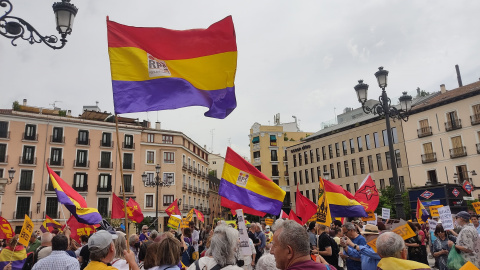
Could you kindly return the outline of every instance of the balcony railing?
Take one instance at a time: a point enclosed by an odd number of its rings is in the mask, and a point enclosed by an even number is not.
[[[188,167],[188,171],[191,172],[192,172],[193,168],[190,164]]]
[[[133,163],[125,163],[124,161],[123,165],[123,169],[128,170],[135,170],[135,163],[131,162]]]
[[[471,121],[471,125],[476,125],[480,124],[480,114],[475,114],[470,116]]]
[[[124,141],[122,144],[122,148],[125,149],[129,149],[134,150],[135,148],[135,143],[126,144]]]
[[[437,161],[436,153],[434,152],[430,153],[429,153],[421,155],[422,161],[422,163],[426,163],[435,162]]]
[[[54,137],[52,134],[50,137],[50,142],[53,143],[65,143],[65,138],[64,136],[58,137]]]
[[[35,184],[30,182],[31,183],[19,181],[21,182],[17,183],[16,191],[34,191]]]
[[[457,119],[453,121],[449,121],[445,122],[445,127],[446,131],[450,131],[462,128],[461,119]]]
[[[429,127],[425,127],[418,129],[417,130],[418,138],[426,137],[427,136],[431,136],[432,134],[432,129],[430,125]]]
[[[182,165],[182,170],[187,170],[187,165],[184,161]]]
[[[86,184],[82,186],[76,186],[73,184],[72,183],[72,187],[75,191],[86,192],[88,191],[88,184]]]
[[[462,157],[467,155],[466,148],[465,146],[461,147],[455,148],[449,150],[450,152],[450,156],[451,158],[455,158]]]
[[[113,141],[108,141],[100,140],[100,147],[104,147],[111,148],[113,147],[114,143]]]
[[[130,186],[125,186],[125,193],[134,193],[134,186],[132,185]],[[123,193],[123,190],[121,185],[120,188],[120,193]]]
[[[284,176],[289,176],[289,175],[288,171],[284,171]]]
[[[24,133],[22,133],[22,138],[23,140],[34,141],[38,141],[38,134],[28,135],[27,135]]]
[[[5,133],[0,135],[0,139],[10,139],[10,131],[6,132]]]
[[[182,188],[182,190],[187,190],[187,184],[185,183],[183,183]]]
[[[480,143],[478,143],[476,144],[477,152],[479,155],[480,153]]]
[[[30,218],[32,215],[32,211],[14,211],[13,214],[13,219],[23,219],[21,220],[25,219],[25,215],[28,215]]]
[[[99,161],[98,164],[98,168],[101,169],[101,168],[108,169],[112,169],[113,167],[113,162],[105,162]]]
[[[24,156],[20,156],[19,160],[19,164],[22,165],[36,165],[37,163],[37,159],[36,157],[32,158],[27,158]]]
[[[271,159],[271,161],[276,162],[278,161],[278,156],[272,156]]]
[[[83,140],[79,140],[77,137],[76,141],[76,145],[90,145],[90,139]]]
[[[279,171],[278,170],[274,171],[276,170],[272,171],[272,176],[279,176]]]
[[[51,192],[55,191],[55,190],[52,184],[48,183],[49,184],[45,184],[45,191],[47,192]]]
[[[184,204],[183,206],[183,210],[189,210],[188,207],[189,206]]]
[[[79,162],[78,160],[74,160],[74,167],[85,168],[89,168],[90,166],[90,161]]]
[[[202,178],[205,178],[206,177],[206,173],[204,172],[201,173]]]
[[[50,158],[48,158],[48,162],[49,166],[59,166],[63,167],[64,165],[64,159],[58,160],[53,160]]]
[[[196,174],[197,174],[197,169],[195,168],[193,168],[193,173]]]
[[[0,163],[8,163],[8,155],[3,155],[5,156],[0,156]]]
[[[50,218],[55,219],[60,218],[60,211],[56,212],[57,211],[47,213],[46,211],[43,211],[43,219],[46,219],[46,215],[48,215]]]
[[[97,185],[97,192],[110,192],[112,191],[112,187],[111,185],[107,185],[106,187],[104,186]]]
[[[188,190],[191,191],[193,190],[193,186],[190,184],[189,183]]]
[[[197,187],[193,187],[193,191],[196,192],[197,192]]]

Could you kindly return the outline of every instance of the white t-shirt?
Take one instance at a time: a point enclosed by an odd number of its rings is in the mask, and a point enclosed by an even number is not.
[[[216,262],[212,257],[203,257],[198,260],[199,262],[199,268],[203,270],[203,267],[206,267],[206,270],[209,270],[218,264]],[[242,268],[235,265],[229,265],[222,268],[220,269],[225,270],[243,270]],[[196,270],[196,266],[193,262],[187,270]]]
[[[193,245],[195,246],[194,247],[195,251],[199,252],[198,251],[199,244],[198,246],[199,238],[199,231],[195,230],[194,230],[192,234],[192,241],[197,243]]]

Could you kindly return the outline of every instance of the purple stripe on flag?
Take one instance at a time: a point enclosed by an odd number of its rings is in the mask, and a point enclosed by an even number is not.
[[[348,206],[329,204],[331,215],[334,217],[364,217],[365,215],[365,211],[364,207],[360,205]]]
[[[64,205],[77,219],[80,223],[88,224],[91,225],[98,224],[102,219],[101,215],[97,212],[87,213],[89,214],[81,215],[77,214],[76,209],[77,211],[76,207],[72,201],[63,191],[59,191],[58,189],[55,189],[57,195],[58,201]]]
[[[165,110],[174,109],[191,106],[201,106],[209,108],[205,116],[222,119],[229,115],[236,107],[235,87],[228,87],[224,89],[212,90],[201,90],[194,87],[191,83],[184,79],[180,78],[162,78],[144,81],[112,81],[115,110],[117,114],[125,113],[151,111]]]
[[[283,202],[263,196],[250,190],[240,187],[222,178],[218,194],[230,200],[240,204],[254,209],[263,212],[275,215],[279,214],[283,204]]]

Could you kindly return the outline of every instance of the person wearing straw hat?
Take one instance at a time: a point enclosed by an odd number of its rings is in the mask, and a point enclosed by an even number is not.
[[[381,259],[380,257],[368,244],[364,245],[357,245],[352,242],[348,237],[345,242],[348,249],[352,249],[351,253],[355,254],[359,253],[361,260],[361,264],[362,270],[376,270],[378,263]],[[367,224],[362,234],[365,238],[367,243],[377,238],[379,234],[379,231],[377,226],[371,224]]]

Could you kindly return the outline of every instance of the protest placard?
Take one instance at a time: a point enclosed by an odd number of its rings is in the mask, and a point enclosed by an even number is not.
[[[367,211],[368,216],[366,217],[362,217],[363,222],[364,221],[367,221],[376,220],[374,211]]]
[[[428,221],[429,227],[431,231],[435,231],[436,226],[438,222],[434,220],[430,219]]]
[[[479,214],[480,216],[480,202],[475,202],[473,203],[472,204],[472,205],[474,208],[476,212],[476,214]]]
[[[170,217],[168,221],[167,226],[173,229],[177,230],[180,223],[181,223],[181,219],[173,215],[171,216]]]
[[[442,206],[444,205],[434,205],[436,206],[432,206],[428,207],[430,208],[430,213],[432,217],[439,217],[438,208],[444,207]]]
[[[438,208],[439,215],[441,222],[442,220],[442,225],[445,231],[446,230],[452,230],[454,229],[454,225],[451,213],[450,207],[448,206],[443,206],[445,207]]]
[[[249,245],[249,239],[247,230],[242,209],[238,209],[236,210],[235,210],[237,215],[238,227],[240,242],[239,244],[240,248],[240,253],[245,256],[249,256],[253,254]]]
[[[412,237],[416,235],[414,231],[407,225],[409,224],[406,224],[402,225],[393,229],[392,232],[394,232],[401,236],[403,240],[404,239],[405,240]],[[376,245],[376,240],[378,239],[374,239],[367,243],[370,247],[371,246],[374,251],[377,252]]]
[[[24,223],[23,224],[19,237],[18,242],[22,244],[27,247],[29,244],[30,239],[34,228],[34,225],[30,218],[29,219],[28,215],[25,215]]]
[[[388,208],[382,208],[382,218],[385,219],[390,219],[390,209]]]
[[[271,218],[265,218],[265,224],[270,226],[273,225],[274,220]]]
[[[375,214],[375,220],[371,220],[366,222],[368,224],[377,225],[377,219],[378,217],[376,213]]]

